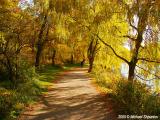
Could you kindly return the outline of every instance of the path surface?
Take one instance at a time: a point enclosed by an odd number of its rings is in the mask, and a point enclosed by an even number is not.
[[[87,70],[84,68],[74,68],[74,69],[64,73],[58,77],[58,82],[53,85],[49,90],[48,94],[44,96],[39,104],[34,106],[32,111],[26,112],[21,120],[116,120],[111,108],[111,106],[104,96],[100,95],[93,85],[91,83],[90,79],[86,76]]]

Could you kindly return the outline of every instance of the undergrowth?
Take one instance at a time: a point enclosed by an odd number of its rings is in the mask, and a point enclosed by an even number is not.
[[[19,114],[23,111],[25,107],[30,105],[30,104],[35,102],[38,98],[38,96],[42,94],[47,91],[48,86],[52,85],[54,83],[52,83],[55,78],[56,74],[59,72],[70,68],[70,66],[63,67],[57,66],[45,65],[41,66],[39,70],[35,71],[35,68],[23,62],[20,67],[18,71],[19,71],[19,76],[20,76],[15,82],[14,87],[10,87],[12,86],[12,82],[7,79],[7,77],[2,77],[0,83],[0,120],[12,120],[16,119]],[[3,74],[5,72],[4,70]]]
[[[104,92],[110,96],[112,100],[115,105],[115,111],[120,115],[159,115],[160,111],[160,96],[159,96],[143,83],[137,80],[134,81],[134,84],[132,84],[125,79],[126,78],[119,77],[108,72],[109,73],[102,71],[97,71],[99,72],[94,72],[92,73],[95,79],[95,82],[103,91]]]

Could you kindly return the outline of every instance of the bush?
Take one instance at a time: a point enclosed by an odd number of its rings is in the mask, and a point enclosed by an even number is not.
[[[115,101],[117,106],[118,106],[118,111],[116,111],[120,114],[124,114],[129,115],[127,114],[145,115],[143,114],[150,115],[159,115],[160,111],[160,98],[158,96],[154,96],[148,88],[143,84],[138,81],[135,81],[133,86],[130,82],[129,82],[126,80],[120,80],[115,88],[113,96],[113,100]]]
[[[19,115],[21,111],[24,107],[26,105],[32,101],[35,97],[38,93],[39,95],[39,90],[36,86],[36,82],[35,81],[38,76],[35,71],[35,68],[30,66],[31,65],[27,64],[28,63],[22,60],[21,61],[20,60],[16,69],[16,74],[13,75],[16,75],[16,79],[15,79],[14,83],[8,80],[9,79],[2,80],[4,81],[0,83],[0,119],[11,120],[15,118]],[[5,72],[4,69],[3,71]],[[8,72],[7,70],[6,73]]]
[[[16,96],[15,92],[10,90],[11,91],[4,89],[1,88],[0,93],[1,93],[0,96],[0,118],[3,119],[1,118],[6,118],[6,116],[9,116],[14,107],[14,105],[16,102],[16,97],[14,96]]]

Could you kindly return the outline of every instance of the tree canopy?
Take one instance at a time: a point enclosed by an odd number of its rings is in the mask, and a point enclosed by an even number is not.
[[[139,80],[143,85],[144,83],[158,93],[160,90],[160,65],[160,32],[159,34],[160,26],[160,0],[0,0],[0,81],[10,81],[11,85],[10,88],[17,88],[18,84],[24,81],[25,77],[22,70],[25,64],[27,64],[37,71],[40,70],[43,65],[49,64],[61,66],[65,64],[71,64],[85,62],[89,67],[88,72],[91,72],[98,76],[98,79],[104,80],[109,86],[122,79],[127,79],[127,81],[133,85]]]

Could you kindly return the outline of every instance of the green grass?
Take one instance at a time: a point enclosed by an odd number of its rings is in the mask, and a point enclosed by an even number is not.
[[[38,70],[37,74],[38,72],[38,76],[36,76],[35,81],[37,86],[41,89],[43,89],[43,92],[46,91],[47,88],[51,85],[53,85],[53,83],[57,74],[60,72],[66,70],[61,67],[49,65],[45,65],[47,66],[43,66],[40,70]]]
[[[69,69],[73,67],[81,67],[81,64],[80,63],[76,63],[74,64],[66,64],[64,67],[64,69]],[[88,64],[84,64],[83,67],[88,67],[89,65]]]
[[[44,89],[46,91],[45,89],[49,87],[51,85],[53,85],[56,75],[60,72],[65,71],[63,70],[68,70],[74,67],[78,67],[81,65],[79,64],[68,64],[64,66],[56,66],[48,65],[42,66],[40,70],[38,70],[38,77],[36,77],[36,83],[40,89],[41,88]]]

